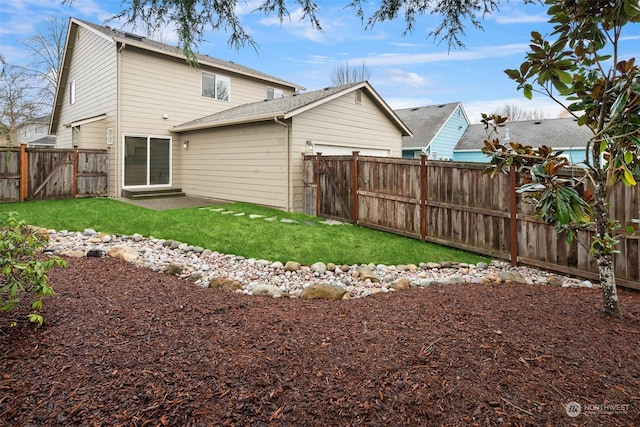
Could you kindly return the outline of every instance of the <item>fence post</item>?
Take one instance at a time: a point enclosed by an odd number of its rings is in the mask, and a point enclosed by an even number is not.
[[[517,234],[518,230],[517,217],[517,193],[516,191],[517,179],[515,166],[511,165],[509,171],[510,193],[510,241],[511,263],[512,266],[517,266],[518,252],[518,238]]]
[[[77,187],[78,165],[78,147],[74,145],[73,148],[73,171],[72,192],[72,198],[76,198],[77,194]]]
[[[316,199],[315,203],[316,203],[315,215],[319,217],[320,216],[321,194],[320,169],[321,161],[321,157],[322,153],[318,152],[316,155],[315,168],[316,192]]]
[[[358,202],[358,157],[359,151],[353,151],[352,180],[352,214],[353,224],[356,225],[358,224],[358,213],[359,209]]]
[[[421,154],[420,177],[420,232],[421,240],[424,241],[426,240],[426,210],[427,176],[426,163],[427,157],[425,154]]]
[[[26,150],[27,144],[21,144],[20,147],[20,202],[24,202],[28,195],[28,155]]]

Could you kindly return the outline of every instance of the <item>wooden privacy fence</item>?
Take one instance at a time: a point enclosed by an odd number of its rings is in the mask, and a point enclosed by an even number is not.
[[[304,156],[304,205],[305,213],[352,223],[410,237],[471,251],[497,258],[510,260],[513,266],[520,263],[562,273],[598,280],[598,266],[589,253],[592,231],[579,231],[577,239],[571,245],[551,226],[533,217],[533,209],[516,191],[517,177],[515,171],[492,178],[482,173],[486,166],[481,164],[427,161],[425,157],[417,159],[382,158],[360,156],[355,151],[352,156]],[[614,258],[617,280],[620,285],[640,290],[640,232],[633,235],[620,234],[619,252]],[[626,187],[622,184],[614,187],[609,201],[612,216],[625,224],[638,217],[640,207],[639,186]]]
[[[0,149],[0,201],[22,201],[34,199],[46,199],[103,196],[107,195],[108,175],[108,154],[106,150],[70,149],[28,148],[24,144],[19,147],[6,147]]]

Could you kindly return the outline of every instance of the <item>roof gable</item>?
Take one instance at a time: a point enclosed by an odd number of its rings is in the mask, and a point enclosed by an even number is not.
[[[470,123],[460,102],[453,103],[441,104],[395,110],[395,112],[400,118],[411,130],[413,134],[413,138],[404,137],[402,143],[403,149],[412,148],[421,148],[428,147],[452,116],[459,108],[463,115],[466,122]]]
[[[372,97],[376,104],[405,135],[411,135],[411,131],[375,91],[369,83],[365,81],[300,93],[285,97],[246,104],[214,114],[173,127],[170,131],[179,132],[225,126],[236,124],[270,120],[277,118],[287,119],[308,110],[359,89],[367,91]]]
[[[504,126],[499,128],[499,139],[504,143],[511,141],[531,146],[535,148],[546,145],[556,149],[584,148],[593,135],[586,126],[579,126],[575,118],[565,118],[561,119],[554,119],[519,121],[507,122]],[[484,142],[487,138],[487,134],[483,124],[472,124],[466,130],[453,151],[468,150],[479,150],[484,146]]]

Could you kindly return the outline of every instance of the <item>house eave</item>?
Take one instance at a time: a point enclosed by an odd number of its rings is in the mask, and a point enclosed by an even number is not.
[[[284,113],[280,112],[281,113],[271,113],[257,116],[245,117],[206,123],[198,123],[191,125],[179,125],[169,129],[170,132],[176,133],[180,133],[199,130],[244,124],[254,123],[267,121],[277,119],[275,118],[281,119],[285,118]]]

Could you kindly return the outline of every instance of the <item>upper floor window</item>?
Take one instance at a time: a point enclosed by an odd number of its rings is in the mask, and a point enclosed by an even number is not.
[[[230,91],[230,80],[229,78],[210,73],[202,72],[202,96],[223,101],[229,101]]]
[[[268,87],[267,90],[267,99],[283,98],[283,91],[280,89],[279,89]]]
[[[76,83],[75,79],[71,81],[69,87],[69,101],[70,105],[71,105],[75,104],[76,100]]]

